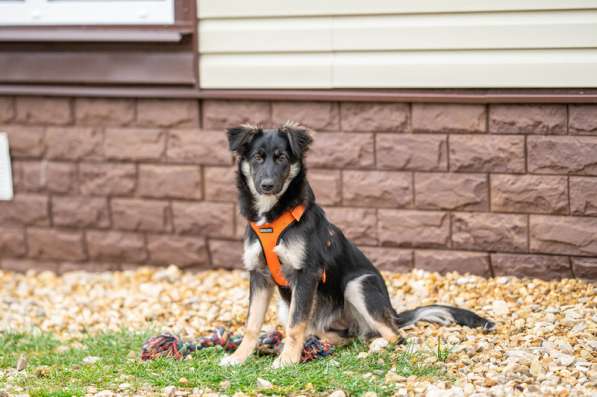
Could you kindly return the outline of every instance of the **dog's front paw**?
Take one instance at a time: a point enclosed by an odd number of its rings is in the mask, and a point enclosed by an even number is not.
[[[223,367],[230,366],[236,366],[242,364],[243,360],[242,360],[234,355],[229,355],[222,357],[222,358],[219,363],[219,365]]]
[[[272,368],[275,369],[286,367],[296,364],[300,361],[299,360],[286,356],[282,354],[274,360],[273,365],[272,363]]]

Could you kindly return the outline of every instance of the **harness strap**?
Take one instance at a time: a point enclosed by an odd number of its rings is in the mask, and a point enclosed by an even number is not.
[[[288,226],[300,220],[305,210],[305,206],[301,204],[283,213],[276,219],[269,223],[258,225],[254,222],[249,223],[251,227],[256,234],[261,244],[264,254],[265,260],[274,281],[278,286],[285,287],[289,285],[288,280],[284,277],[281,263],[274,249],[278,243],[280,238]],[[322,283],[326,281],[325,271],[322,275]]]

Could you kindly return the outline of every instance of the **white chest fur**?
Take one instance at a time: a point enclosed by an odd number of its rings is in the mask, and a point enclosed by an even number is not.
[[[247,271],[251,271],[263,267],[263,257],[261,243],[256,239],[249,243],[249,239],[244,240],[244,247],[243,262],[244,266]]]
[[[274,251],[277,255],[283,265],[292,267],[297,270],[303,268],[306,256],[305,243],[304,239],[300,238],[287,239],[289,240],[281,239],[279,244],[274,247]]]
[[[296,270],[303,268],[306,255],[305,243],[303,239],[296,238],[286,240],[281,239],[278,245],[274,246],[274,252],[278,257],[283,266],[288,266]],[[249,271],[255,270],[261,268],[265,265],[263,261],[264,256],[263,254],[261,245],[257,239],[256,239],[251,242],[247,238],[244,243],[244,248],[243,261],[245,269]]]

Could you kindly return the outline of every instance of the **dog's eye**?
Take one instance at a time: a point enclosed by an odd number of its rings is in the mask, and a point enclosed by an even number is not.
[[[278,155],[277,160],[279,162],[283,162],[287,160],[287,158],[286,154],[282,153],[283,154]]]
[[[260,162],[262,162],[264,160],[262,155],[260,153],[256,153],[254,156],[255,161]]]

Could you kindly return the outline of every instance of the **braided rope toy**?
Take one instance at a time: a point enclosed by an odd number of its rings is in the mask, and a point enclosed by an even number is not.
[[[171,357],[177,360],[183,359],[190,354],[198,350],[219,346],[228,352],[236,350],[242,340],[242,336],[237,334],[235,335],[228,332],[222,327],[217,327],[209,336],[199,338],[196,342],[188,341],[184,341],[178,336],[167,332],[147,339],[142,346],[141,357],[143,361],[155,359],[161,357]],[[305,362],[330,355],[334,350],[333,346],[326,341],[321,341],[317,336],[309,336],[305,341],[301,357],[301,362]],[[283,346],[283,335],[277,331],[261,334],[258,340],[257,354],[261,355],[274,355],[279,354]]]

